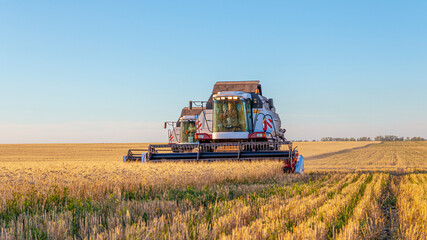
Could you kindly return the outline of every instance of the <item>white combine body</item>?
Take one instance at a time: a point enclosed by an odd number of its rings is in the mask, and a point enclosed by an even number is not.
[[[207,102],[191,102],[186,110],[199,112],[195,114],[188,114],[180,117],[181,133],[179,138],[181,141],[164,145],[151,145],[141,155],[134,154],[135,150],[129,150],[128,155],[124,157],[124,161],[134,160],[161,161],[207,161],[230,160],[250,160],[263,159],[284,161],[283,171],[304,173],[303,159],[293,147],[291,142],[286,140],[284,134],[286,130],[282,128],[280,118],[276,111],[273,100],[263,96],[261,86],[258,81],[233,81],[229,82],[216,82],[211,96]],[[186,136],[185,132],[190,132],[192,136]],[[192,107],[193,103],[200,106]],[[190,130],[183,131],[183,127]]]

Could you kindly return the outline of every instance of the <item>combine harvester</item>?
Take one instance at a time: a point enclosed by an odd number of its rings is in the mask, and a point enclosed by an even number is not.
[[[199,128],[199,123],[198,118],[200,114],[203,109],[200,107],[195,107],[190,109],[186,107],[184,107],[181,112],[180,118],[175,122],[170,121],[164,123],[164,128],[168,130],[169,144],[189,143],[193,143],[197,142],[195,138],[195,135]]]
[[[292,148],[292,142],[286,140],[284,134],[286,130],[281,128],[281,122],[273,103],[273,99],[268,99],[262,95],[262,88],[258,81],[229,81],[225,82],[217,82],[208,101],[196,102],[190,101],[187,111],[195,111],[187,115],[182,112],[181,117],[175,127],[172,122],[173,129],[168,132],[174,134],[173,138],[177,138],[176,131],[179,125],[181,133],[177,141],[166,144],[149,145],[147,149],[129,149],[127,156],[122,157],[124,162],[134,161],[149,162],[178,161],[213,161],[236,160],[242,161],[265,160],[284,161],[283,171],[289,173],[297,172],[302,174],[304,170],[303,158],[296,149]],[[194,137],[195,142],[184,141],[182,133],[186,122],[195,124],[196,130]]]
[[[190,108],[184,107],[181,112],[180,118],[175,122],[170,121],[164,123],[164,128],[168,130],[169,143],[173,152],[180,152],[181,148],[179,145],[189,143],[197,143],[196,137],[196,133],[200,133],[205,132],[210,130],[204,128],[207,126],[201,120],[204,115],[202,112],[207,110],[200,107],[194,107]],[[145,150],[140,150],[141,152]]]

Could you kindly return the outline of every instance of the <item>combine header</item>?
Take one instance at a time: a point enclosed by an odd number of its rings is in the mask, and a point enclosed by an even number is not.
[[[174,138],[181,140],[162,145],[151,145],[146,149],[130,149],[127,155],[122,158],[124,162],[134,161],[149,162],[178,161],[215,161],[234,160],[238,161],[267,160],[275,161],[279,160],[284,162],[283,171],[304,173],[303,159],[292,146],[292,142],[286,140],[284,134],[286,130],[281,128],[281,122],[273,103],[273,99],[268,99],[263,96],[261,86],[258,81],[234,81],[232,82],[217,82],[208,101],[195,103],[200,103],[201,107],[193,108],[191,100],[187,111],[193,111],[187,115],[182,113],[180,119],[172,131],[169,129],[169,140],[171,132],[175,134]],[[186,122],[190,129],[184,131],[188,136],[184,139],[183,128]],[[176,132],[178,125],[180,126],[180,136],[178,139]]]

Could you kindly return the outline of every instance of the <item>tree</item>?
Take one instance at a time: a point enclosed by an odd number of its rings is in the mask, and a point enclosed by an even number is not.
[[[375,141],[383,141],[386,139],[382,136],[376,136],[375,139]]]

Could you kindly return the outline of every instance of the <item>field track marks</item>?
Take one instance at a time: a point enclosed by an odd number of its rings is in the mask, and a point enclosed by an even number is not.
[[[384,228],[383,228],[381,233],[379,237],[381,239],[393,239],[397,238],[397,232],[399,224],[398,223],[398,219],[396,207],[396,197],[392,188],[392,181],[395,179],[389,178],[386,183],[386,185],[380,200],[381,201],[382,213],[385,218]]]
[[[321,159],[333,156],[339,154],[343,154],[348,153],[355,150],[367,148],[373,145],[379,144],[377,143],[372,143],[364,146],[351,148],[352,149],[346,149],[334,152],[317,155],[304,158],[304,160],[308,160],[306,161]],[[303,154],[302,152],[301,154]]]

